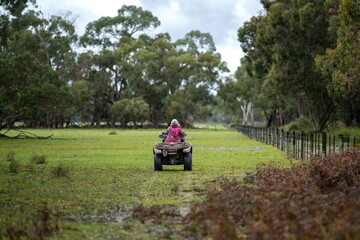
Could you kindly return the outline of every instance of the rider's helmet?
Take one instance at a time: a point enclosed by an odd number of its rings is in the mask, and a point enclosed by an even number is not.
[[[174,118],[171,122],[171,126],[178,126],[179,124],[177,120],[175,119]]]

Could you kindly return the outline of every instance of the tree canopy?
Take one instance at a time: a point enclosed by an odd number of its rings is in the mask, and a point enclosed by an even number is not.
[[[254,104],[256,110],[262,113],[267,119],[268,125],[282,126],[301,116],[305,116],[311,120],[315,131],[322,131],[333,121],[338,119],[344,121],[348,126],[352,124],[360,126],[358,107],[359,76],[355,74],[359,64],[359,11],[358,1],[354,0],[299,1],[263,0],[264,13],[249,20],[238,31],[238,39],[245,55],[234,79],[223,86],[224,90],[229,85],[234,85],[238,87],[230,87],[234,92],[234,99],[241,99],[242,103],[250,102]]]
[[[229,71],[216,50],[211,34],[195,30],[190,32],[183,38],[173,42],[167,32],[153,36],[147,35],[150,31],[159,26],[160,22],[156,16],[140,7],[124,5],[115,17],[102,17],[88,24],[83,35],[79,37],[75,31],[75,22],[70,12],[63,15],[46,18],[37,9],[34,1],[1,1],[1,8],[5,14],[1,16],[1,37],[0,70],[1,78],[0,93],[0,128],[13,127],[15,122],[20,122],[29,127],[63,127],[78,121],[85,122],[89,125],[100,127],[102,123],[114,127],[119,121],[123,127],[130,123],[134,125],[145,123],[157,126],[171,118],[177,117],[185,125],[190,125],[194,119],[204,119],[212,113],[204,111],[213,99],[212,89],[221,81],[222,73]]]
[[[348,125],[360,126],[359,36],[360,22],[358,0],[295,1],[273,0],[261,0],[264,11],[243,24],[238,30],[238,40],[244,53],[237,71],[232,75],[228,75],[229,70],[217,50],[211,34],[194,29],[181,38],[173,41],[168,33],[150,34],[162,23],[151,12],[136,6],[122,6],[114,17],[102,17],[87,24],[83,35],[79,37],[75,30],[75,17],[69,12],[45,18],[37,9],[35,0],[25,0],[9,1],[5,0],[1,2],[0,31],[0,129],[13,127],[16,122],[28,127],[62,127],[81,122],[91,126],[141,126],[145,124],[157,127],[175,117],[185,126],[191,126],[194,121],[203,121],[210,118],[233,123],[254,125],[257,120],[268,126],[281,126],[302,117],[309,118],[315,131],[323,131],[331,122],[340,121]]]

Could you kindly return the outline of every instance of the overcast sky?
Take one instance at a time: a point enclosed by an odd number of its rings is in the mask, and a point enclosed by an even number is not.
[[[253,16],[258,15],[261,10],[260,0],[60,0],[37,0],[37,4],[46,17],[66,11],[70,11],[78,17],[75,23],[77,28],[77,33],[82,34],[87,24],[104,16],[117,16],[117,10],[124,5],[135,5],[151,12],[160,20],[161,24],[156,30],[156,32],[168,32],[173,41],[183,37],[189,32],[193,30],[198,30],[204,33],[210,33],[214,39],[217,50],[221,55],[223,61],[227,62],[232,74],[239,65],[239,60],[243,55],[237,37],[237,29],[242,26],[244,22],[248,20]]]

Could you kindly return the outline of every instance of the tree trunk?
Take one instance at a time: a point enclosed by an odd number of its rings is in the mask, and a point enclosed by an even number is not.
[[[241,107],[242,112],[243,116],[243,120],[242,124],[245,125],[253,125],[254,119],[253,115],[254,115],[253,105],[250,101],[248,104],[245,100],[244,103]],[[249,118],[250,116],[250,120],[249,122]]]

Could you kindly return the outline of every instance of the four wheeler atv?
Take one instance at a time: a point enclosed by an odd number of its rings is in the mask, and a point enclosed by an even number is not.
[[[192,145],[186,141],[178,142],[167,143],[163,141],[163,142],[155,145],[153,149],[154,159],[154,171],[162,171],[163,168],[162,165],[184,165],[184,171],[192,171]],[[167,136],[161,135],[159,136],[164,139]]]

